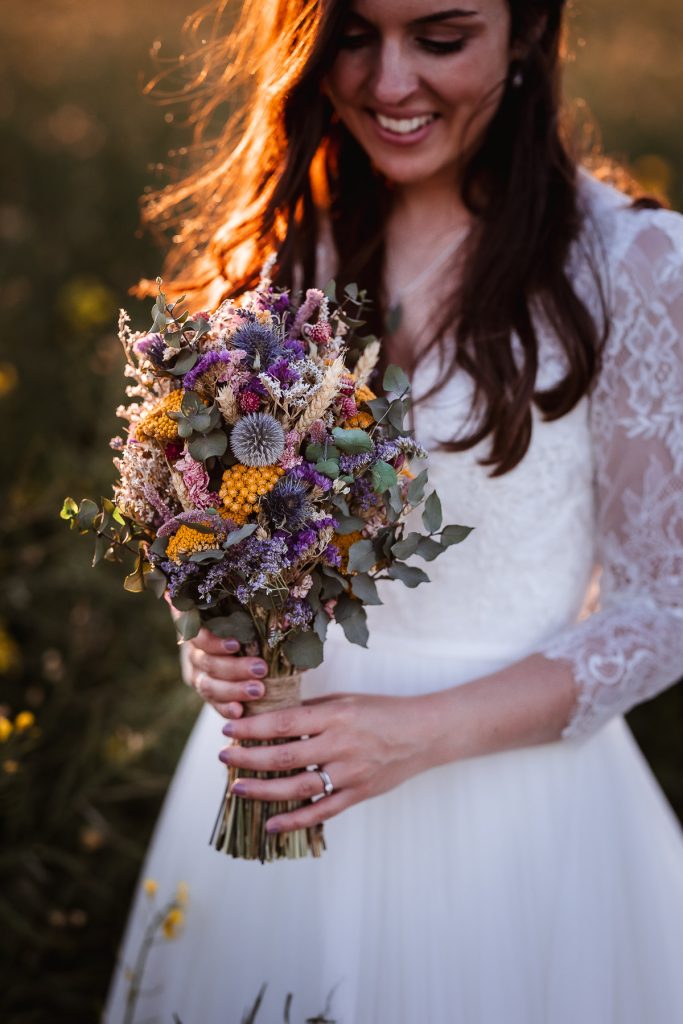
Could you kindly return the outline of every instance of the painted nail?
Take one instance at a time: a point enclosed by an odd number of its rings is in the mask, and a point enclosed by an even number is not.
[[[238,795],[245,795],[247,791],[247,787],[244,783],[237,781],[239,782],[235,782],[231,788],[231,792]]]
[[[266,832],[272,834],[277,833],[281,831],[281,827],[279,823],[272,821],[268,821],[266,824]]]
[[[227,722],[222,728],[223,734],[227,736],[232,736],[234,733],[234,722]]]
[[[229,764],[230,753],[229,749],[221,750],[218,756],[221,761],[226,764]]]
[[[228,640],[223,643],[223,647],[225,651],[230,653],[234,653],[238,651],[240,646],[238,641],[234,640]]]
[[[262,684],[249,684],[246,688],[247,694],[252,697],[260,697],[264,692],[264,688]]]
[[[265,677],[267,673],[267,666],[262,663],[255,663],[251,668],[251,674],[258,677]]]

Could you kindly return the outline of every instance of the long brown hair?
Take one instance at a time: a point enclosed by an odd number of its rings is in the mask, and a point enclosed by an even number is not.
[[[328,208],[339,261],[339,283],[355,281],[376,299],[373,327],[382,332],[384,231],[390,208],[389,190],[353,137],[337,122],[320,82],[334,59],[350,3],[346,0],[245,0],[237,27],[225,32],[226,0],[214,9],[212,25],[199,55],[201,70],[187,91],[200,165],[179,182],[143,199],[143,216],[151,224],[175,232],[164,275],[179,289],[203,294],[220,276],[226,281],[223,296],[235,295],[256,284],[264,258],[274,248],[278,253],[275,282],[291,288],[298,267],[305,287],[314,284],[320,205]],[[490,453],[482,462],[496,475],[509,471],[523,458],[531,440],[533,404],[548,421],[565,416],[589,389],[597,371],[608,320],[596,324],[574,287],[566,269],[570,247],[582,228],[577,195],[577,165],[562,131],[560,86],[563,0],[510,0],[512,41],[526,45],[519,86],[507,81],[497,112],[460,173],[463,200],[476,219],[459,282],[428,348],[439,346],[444,373],[427,398],[458,370],[468,372],[474,383],[475,426],[467,437],[442,443],[447,450],[462,451],[490,436]],[[531,307],[537,304],[553,328],[567,358],[567,373],[555,387],[536,391],[539,345]],[[231,96],[236,110],[217,134],[211,128]],[[208,8],[189,25],[195,36],[207,30]],[[513,352],[513,332],[519,340],[522,360]],[[454,332],[456,344],[447,348],[446,338]]]

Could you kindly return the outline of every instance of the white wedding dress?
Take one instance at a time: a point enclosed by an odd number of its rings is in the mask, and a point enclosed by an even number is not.
[[[683,834],[621,715],[635,704],[651,697],[683,675],[683,217],[666,211],[632,210],[622,194],[582,173],[586,226],[572,257],[573,281],[597,316],[599,309],[585,254],[590,250],[601,266],[612,326],[602,372],[592,394],[561,420],[547,424],[536,416],[530,450],[515,470],[493,480],[477,461],[486,446],[460,455],[431,451],[430,480],[442,499],[446,521],[477,527],[468,540],[426,567],[433,581],[415,590],[385,583],[382,606],[369,608],[370,647],[361,650],[332,629],[324,665],[305,676],[307,694],[344,690],[384,694],[415,694],[454,686],[538,652],[572,663],[581,697],[561,741],[482,757],[425,772],[380,797],[349,809],[325,825],[328,850],[320,859],[266,864],[232,861],[207,844],[224,787],[222,720],[210,706],[202,710],[169,791],[141,876],[157,879],[162,900],[183,880],[190,887],[186,926],[176,941],[160,943],[150,955],[135,1022],[238,1024],[265,981],[268,986],[257,1024],[281,1024],[286,994],[292,992],[291,1024],[322,1013],[339,1024],[682,1024],[683,1015]],[[457,375],[443,392],[416,410],[416,436],[430,448],[456,430],[468,409],[469,383]],[[147,917],[148,897],[138,889],[122,949],[122,964],[132,965]],[[555,379],[562,365],[551,332],[541,324],[541,386]],[[105,1017],[107,1024],[121,1024],[128,983],[121,965],[114,975]],[[439,368],[431,358],[415,373],[414,394],[423,393]]]

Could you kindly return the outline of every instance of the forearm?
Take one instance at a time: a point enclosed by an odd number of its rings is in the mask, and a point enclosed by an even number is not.
[[[415,698],[419,705],[419,717],[422,746],[425,752],[425,768],[505,750],[541,744],[558,740],[570,717],[576,701],[576,690],[571,664],[564,660],[552,661],[539,654],[534,654],[499,671],[458,686]]]

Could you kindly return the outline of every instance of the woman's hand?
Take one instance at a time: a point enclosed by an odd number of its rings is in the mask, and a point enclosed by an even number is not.
[[[258,657],[236,656],[239,646],[238,641],[219,639],[206,629],[202,629],[194,639],[187,642],[189,669],[188,683],[194,687],[203,699],[212,705],[225,718],[238,718],[242,716],[244,702],[257,700],[264,695],[265,688],[262,680],[267,673],[267,664]]]
[[[231,791],[241,797],[262,800],[304,801],[321,795],[323,787],[319,772],[303,770],[314,764],[326,770],[334,786],[333,794],[300,809],[269,819],[266,828],[270,833],[310,827],[332,817],[349,806],[387,791],[429,766],[427,759],[429,743],[425,734],[425,718],[419,714],[420,697],[390,697],[355,694],[336,694],[307,701],[300,707],[270,712],[228,723],[222,728],[225,734],[237,740],[270,740],[291,737],[304,737],[275,745],[250,747],[232,745],[221,751],[219,758],[226,764],[253,771],[301,771],[291,776],[277,779],[237,779]]]

